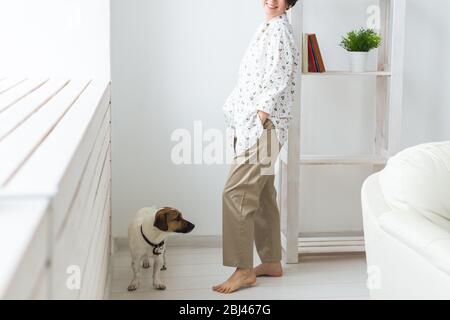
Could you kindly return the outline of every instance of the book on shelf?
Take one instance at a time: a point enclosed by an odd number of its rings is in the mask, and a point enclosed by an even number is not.
[[[315,55],[315,58],[317,62],[319,72],[326,72],[325,67],[322,56],[319,46],[316,34],[311,34],[310,36],[313,47],[313,51]]]
[[[312,63],[314,64],[314,68],[313,68],[315,72],[320,72],[320,66],[318,62],[317,53],[317,49],[314,44],[313,40],[312,35],[309,35],[309,41],[311,49],[310,51],[312,56]]]
[[[309,66],[308,60],[309,56],[308,51],[308,34],[304,33],[302,39],[302,72],[304,73],[308,72],[308,64]]]
[[[313,51],[311,43],[309,36],[307,37],[308,51],[308,72],[317,72],[317,68],[315,63]]]
[[[316,34],[304,34],[303,37],[303,49],[302,47],[303,59],[302,64],[304,73],[309,72],[313,73],[318,72],[322,73],[326,71],[325,66],[323,59],[318,42]]]

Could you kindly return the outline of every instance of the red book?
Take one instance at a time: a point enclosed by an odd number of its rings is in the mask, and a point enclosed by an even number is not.
[[[321,53],[317,39],[317,38],[316,34],[312,34],[310,35],[311,39],[312,47],[315,59],[316,59],[316,64],[318,67],[318,71],[321,72],[326,72],[325,67]]]
[[[317,70],[315,61],[314,56],[310,39],[310,35],[308,35],[308,72],[318,72]]]

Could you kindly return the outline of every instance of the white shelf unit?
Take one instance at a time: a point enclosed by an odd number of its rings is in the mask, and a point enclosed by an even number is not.
[[[302,74],[302,76],[326,77],[327,76],[372,76],[383,77],[387,77],[391,76],[391,73],[387,71],[380,71],[360,72],[340,71],[326,71],[328,72],[318,73],[313,73],[307,72]]]
[[[364,251],[364,239],[362,234],[299,234],[300,202],[299,196],[300,184],[300,171],[302,167],[314,165],[318,166],[337,165],[371,165],[374,172],[379,170],[385,165],[388,158],[399,151],[401,131],[402,103],[405,8],[405,0],[379,0],[381,25],[379,32],[383,39],[382,44],[378,51],[378,71],[370,72],[354,73],[347,71],[330,71],[323,73],[298,73],[296,99],[292,114],[293,118],[289,132],[288,148],[282,150],[279,163],[277,185],[279,203],[284,226],[282,233],[282,243],[286,256],[286,263],[299,263],[299,254],[308,253],[320,253]],[[376,77],[376,120],[373,145],[373,154],[340,156],[332,155],[307,155],[301,154],[300,137],[300,121],[302,94],[302,80],[306,77],[331,77]],[[299,48],[301,50],[303,30],[303,5],[305,0],[300,0],[289,14]]]

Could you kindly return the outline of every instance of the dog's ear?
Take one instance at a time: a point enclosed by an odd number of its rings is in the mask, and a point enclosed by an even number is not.
[[[171,210],[168,208],[163,208],[156,213],[155,217],[154,226],[162,231],[168,231],[167,213]]]

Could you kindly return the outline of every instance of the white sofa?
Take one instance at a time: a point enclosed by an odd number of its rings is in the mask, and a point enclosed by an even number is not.
[[[450,141],[425,144],[406,149],[390,159],[382,171],[371,176],[365,182],[362,189],[362,202],[365,240],[368,270],[368,285],[372,299],[450,299]]]

